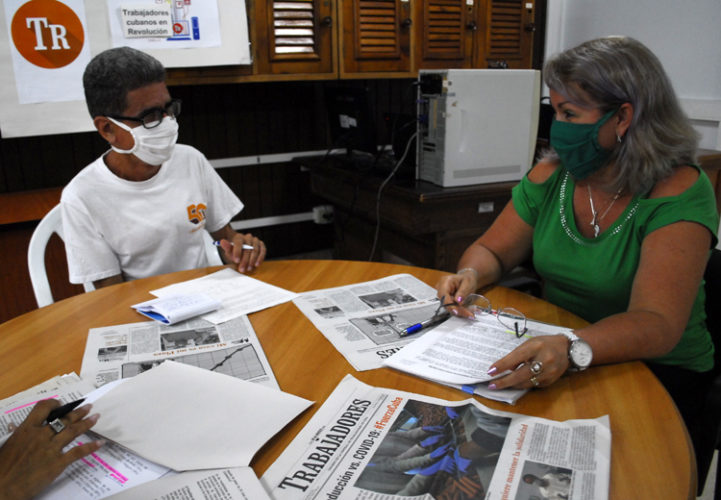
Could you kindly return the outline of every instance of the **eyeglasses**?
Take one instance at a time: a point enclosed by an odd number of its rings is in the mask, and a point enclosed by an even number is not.
[[[144,111],[139,115],[135,117],[130,117],[118,115],[106,115],[112,118],[120,120],[126,120],[140,122],[144,128],[151,129],[158,126],[166,115],[176,119],[181,112],[181,105],[182,101],[179,99],[173,99],[164,107],[157,107],[148,109]]]
[[[494,315],[502,326],[515,334],[517,338],[522,338],[527,331],[527,318],[523,313],[512,307],[508,307],[500,309],[494,312],[489,299],[482,295],[476,294],[469,294],[460,305],[476,315],[487,314]],[[446,304],[442,304],[443,307],[458,306],[459,304],[452,302]]]

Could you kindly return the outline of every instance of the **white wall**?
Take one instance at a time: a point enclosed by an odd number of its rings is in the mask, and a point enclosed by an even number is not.
[[[549,0],[546,45],[547,56],[593,38],[610,35],[626,35],[637,39],[649,47],[661,60],[687,113],[702,136],[701,148],[721,149],[721,17],[721,0],[693,0],[685,2],[677,0]]]

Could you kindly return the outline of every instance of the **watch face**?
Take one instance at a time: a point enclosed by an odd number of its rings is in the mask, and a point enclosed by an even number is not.
[[[592,350],[590,345],[586,342],[580,339],[578,339],[571,344],[569,351],[569,356],[572,363],[579,369],[584,369],[591,365],[592,357]]]

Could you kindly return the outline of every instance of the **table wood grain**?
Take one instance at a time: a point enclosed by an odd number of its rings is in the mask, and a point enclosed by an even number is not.
[[[598,367],[562,378],[551,387],[529,392],[514,406],[479,398],[487,407],[558,420],[609,416],[612,434],[610,498],[621,500],[646,498],[669,499],[695,498],[696,470],[688,434],[676,407],[662,386],[641,362],[632,362]],[[221,269],[217,267],[175,273],[129,282],[73,297],[15,318],[0,325],[0,398],[7,397],[57,375],[80,370],[88,329],[142,321],[143,317],[132,310],[130,305],[152,298],[149,291],[169,284],[202,276]],[[467,394],[386,368],[358,373],[291,302],[249,315],[281,389],[317,403],[292,422],[261,449],[251,465],[260,477],[285,448],[346,374],[350,373],[360,380],[371,385],[398,389],[450,400],[467,399]],[[392,264],[329,260],[287,260],[265,262],[253,277],[296,292],[339,286],[376,279],[398,273],[410,273],[433,287],[444,272]],[[504,287],[494,287],[485,293],[496,307],[514,306],[533,319],[574,328],[584,326],[583,320],[541,300]]]

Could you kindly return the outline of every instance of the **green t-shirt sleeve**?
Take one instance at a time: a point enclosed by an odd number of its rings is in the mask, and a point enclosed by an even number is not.
[[[529,181],[527,173],[512,190],[512,199],[515,210],[524,221],[531,226],[535,227],[539,214],[540,209],[544,206],[547,196],[552,196],[554,192],[553,188],[554,184],[558,181],[559,173],[562,169],[558,168],[547,180],[539,184]]]
[[[699,179],[689,188],[678,196],[646,200],[657,204],[653,211],[653,215],[647,219],[646,234],[670,224],[681,221],[696,222],[708,228],[712,235],[712,248],[718,244],[717,234],[719,223],[719,219],[714,192],[708,177],[701,169]]]

